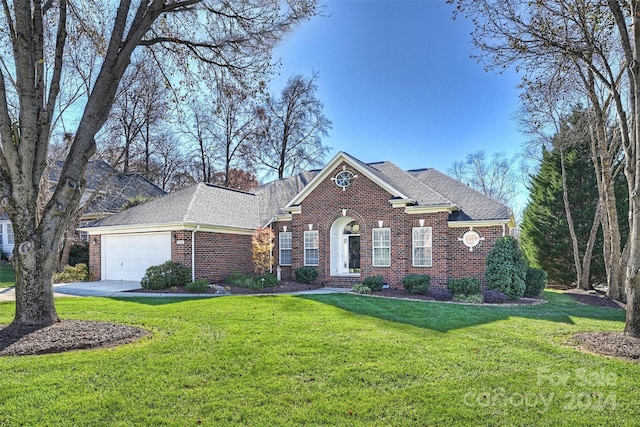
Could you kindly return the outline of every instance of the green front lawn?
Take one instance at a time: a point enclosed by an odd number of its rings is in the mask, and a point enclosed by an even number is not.
[[[0,425],[172,425],[181,426],[258,425],[377,425],[381,426],[482,425],[636,425],[640,415],[640,365],[584,353],[564,344],[575,331],[622,330],[624,311],[583,306],[562,295],[546,291],[549,303],[541,306],[483,307],[395,300],[351,295],[228,297],[195,300],[151,299],[60,298],[56,303],[61,317],[119,322],[142,326],[153,331],[153,337],[119,348],[30,357],[0,358]],[[0,323],[10,322],[14,304],[0,303]]]
[[[0,288],[4,288],[14,286],[15,282],[15,279],[13,267],[8,262],[2,261],[0,263]]]

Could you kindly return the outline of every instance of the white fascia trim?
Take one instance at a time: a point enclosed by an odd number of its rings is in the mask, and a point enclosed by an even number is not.
[[[405,213],[410,214],[422,214],[442,212],[452,213],[453,211],[457,210],[457,207],[453,205],[437,205],[433,206],[405,206]]]
[[[394,198],[389,200],[389,202],[392,206],[393,208],[408,207],[406,206],[411,205],[415,204],[415,200],[411,199],[400,199]]]
[[[289,222],[293,219],[291,214],[285,214],[283,215],[279,215],[274,217],[265,224],[263,226],[264,228],[269,227],[275,222]]]
[[[181,230],[192,231],[197,230],[203,232],[215,232],[223,234],[253,235],[255,230],[235,227],[202,225],[187,223],[168,223],[170,224],[144,225],[129,225],[115,226],[93,227],[86,227],[78,228],[79,231],[87,232],[90,236],[95,235],[101,235],[122,234],[173,231]]]
[[[288,215],[280,215],[275,217],[270,223],[273,222],[292,221],[293,217],[294,216],[290,214]]]
[[[481,227],[490,227],[497,226],[508,225],[513,221],[510,219],[502,219],[498,220],[488,220],[466,221],[448,221],[449,228],[458,228]]]
[[[331,161],[327,163],[320,173],[313,178],[285,207],[285,211],[290,207],[300,204],[320,183],[326,179],[329,175],[341,162],[345,162],[351,167],[358,171],[385,190],[397,197],[404,199],[409,199],[397,189],[386,183],[366,169],[344,152],[338,152]]]
[[[300,205],[296,205],[294,206],[288,206],[283,209],[285,211],[290,213],[288,214],[301,214],[302,210]]]

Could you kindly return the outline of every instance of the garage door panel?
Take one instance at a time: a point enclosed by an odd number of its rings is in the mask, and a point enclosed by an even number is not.
[[[165,233],[156,233],[121,235],[111,235],[103,236],[103,246],[102,251],[104,263],[105,280],[129,280],[140,281],[149,266],[161,264],[171,259],[171,235],[169,231]]]

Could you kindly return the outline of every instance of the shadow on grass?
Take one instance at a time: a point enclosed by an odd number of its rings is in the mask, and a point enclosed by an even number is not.
[[[511,317],[518,317],[569,324],[574,324],[572,317],[578,317],[609,321],[624,321],[625,314],[624,310],[589,306],[577,303],[568,296],[546,291],[543,296],[548,302],[540,305],[501,306],[481,306],[393,299],[349,294],[303,295],[297,297],[334,306],[356,314],[370,316],[389,321],[401,323],[442,332],[505,320]]]
[[[132,303],[151,306],[160,306],[172,304],[183,303],[185,302],[218,298],[216,297],[191,296],[173,297],[164,297],[111,297],[110,299],[122,302]]]
[[[0,353],[12,345],[21,340],[25,337],[43,328],[43,326],[18,326],[12,323],[4,327],[0,328]]]

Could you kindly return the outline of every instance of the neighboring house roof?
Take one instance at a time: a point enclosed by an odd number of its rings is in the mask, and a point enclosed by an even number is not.
[[[93,218],[105,216],[121,211],[124,205],[132,199],[139,197],[154,199],[168,194],[143,176],[136,173],[125,174],[118,171],[103,160],[88,162],[85,177],[87,183],[85,191],[80,202],[81,207],[96,191],[99,193],[84,211],[83,215]],[[58,184],[63,163],[58,161],[50,170],[49,179],[52,190]],[[9,220],[7,213],[0,207],[0,220]]]
[[[501,203],[487,196],[481,192],[461,182],[432,168],[421,169],[407,171],[417,179],[429,187],[435,189],[441,194],[449,199],[454,201],[459,210],[451,213],[449,221],[469,221],[510,219],[512,214],[510,209]]]
[[[210,184],[200,183],[182,190],[171,193],[163,197],[131,208],[98,221],[92,225],[98,227],[110,226],[163,225],[207,225],[227,228],[254,229],[260,225],[258,217],[257,198],[255,194],[225,188]]]
[[[408,209],[423,208],[449,212],[449,221],[463,223],[489,221],[512,222],[512,214],[508,207],[454,179],[433,169],[425,169],[405,171],[388,161],[367,164],[341,151],[323,169],[304,172],[288,178],[279,179],[260,186],[254,192],[250,193],[202,183],[135,207],[106,218],[95,223],[95,227],[152,227],[175,225],[218,227],[233,229],[253,230],[289,213],[291,209],[299,205],[336,167],[345,162],[355,169],[357,173],[366,176],[390,193],[390,202],[401,201]]]
[[[85,177],[87,185],[81,201],[81,205],[89,199],[94,192],[100,192],[84,211],[84,215],[104,215],[119,212],[125,204],[135,197],[154,198],[164,196],[166,192],[138,173],[121,173],[104,161],[99,160],[88,162]],[[58,162],[50,170],[50,181],[54,186],[58,183],[62,167],[62,162]]]

